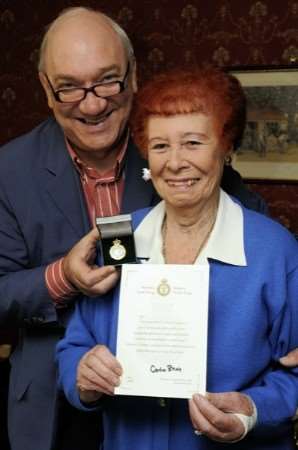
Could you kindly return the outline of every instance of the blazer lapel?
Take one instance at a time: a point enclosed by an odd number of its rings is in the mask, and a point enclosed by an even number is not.
[[[90,228],[84,196],[81,187],[79,176],[74,167],[66,147],[64,135],[58,125],[54,123],[54,127],[46,138],[45,147],[47,150],[43,172],[44,185],[56,206],[63,215],[73,229],[77,234],[80,239]]]
[[[125,184],[121,212],[124,213],[129,213],[138,209],[153,205],[158,202],[158,197],[154,190],[151,182],[145,182],[142,178],[142,170],[144,167],[148,167],[148,162],[141,157],[137,149],[131,140],[130,140],[128,144],[125,168]]]
[[[87,233],[91,227],[87,211],[86,204],[78,173],[74,167],[66,147],[64,136],[60,128],[55,121],[52,121],[43,138],[41,154],[42,185],[48,192],[56,206],[76,233],[79,238]],[[121,213],[131,213],[132,211],[156,204],[159,200],[151,182],[145,182],[142,178],[142,169],[148,166],[147,161],[141,158],[137,149],[131,140],[128,144],[125,168],[125,185],[122,202]]]

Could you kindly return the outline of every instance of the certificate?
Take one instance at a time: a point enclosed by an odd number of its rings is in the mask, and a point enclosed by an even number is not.
[[[122,266],[122,275],[121,279],[116,356],[123,368],[120,386],[115,389],[115,393],[119,395],[127,395],[181,398],[191,398],[194,393],[204,394],[206,390],[207,332],[208,320],[209,265],[174,265],[128,264]]]

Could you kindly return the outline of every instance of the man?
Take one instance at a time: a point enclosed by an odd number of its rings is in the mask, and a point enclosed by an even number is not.
[[[54,355],[56,343],[62,336],[74,302],[83,294],[93,296],[105,291],[113,284],[116,276],[113,269],[93,267],[95,244],[97,237],[96,230],[86,235],[93,225],[95,217],[125,213],[156,203],[158,199],[150,184],[142,180],[141,171],[145,164],[136,151],[129,137],[128,122],[133,95],[136,90],[136,66],[131,45],[125,33],[118,25],[102,14],[83,8],[71,8],[62,14],[52,23],[43,40],[40,53],[39,76],[54,117],[46,121],[27,134],[4,146],[0,152],[0,322],[20,328],[19,342],[11,358],[12,365],[9,398],[9,432],[12,450],[42,450],[79,449],[85,446],[89,450],[98,449],[99,417],[77,412],[70,408],[57,391]],[[246,190],[240,178],[230,167],[226,169],[224,186],[228,192],[236,194],[247,206],[257,209],[263,206],[262,202]]]

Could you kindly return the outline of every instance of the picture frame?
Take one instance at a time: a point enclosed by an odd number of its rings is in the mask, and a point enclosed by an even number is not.
[[[246,180],[253,182],[264,182],[268,181],[277,182],[298,183],[298,66],[279,66],[274,68],[254,67],[234,67],[229,70],[242,84],[247,98],[247,123],[241,146],[234,152],[232,165],[242,176]]]

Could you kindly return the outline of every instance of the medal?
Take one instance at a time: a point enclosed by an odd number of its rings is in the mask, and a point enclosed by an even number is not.
[[[116,238],[113,242],[113,245],[110,247],[109,252],[111,258],[118,261],[123,259],[126,255],[126,251],[125,247],[121,244],[121,240],[117,239]]]
[[[119,215],[104,217],[100,217],[96,218],[96,224],[101,237],[100,241],[99,241],[101,257],[101,263],[104,265],[111,265],[118,266],[124,264],[137,263],[135,245],[133,232],[131,215],[127,214]]]

